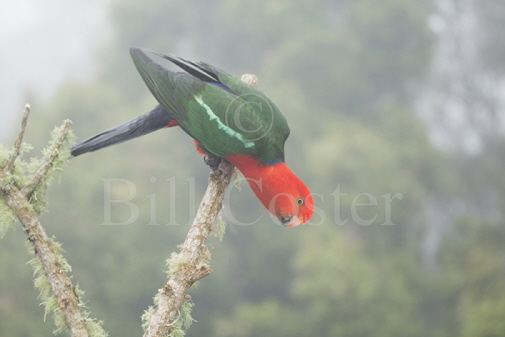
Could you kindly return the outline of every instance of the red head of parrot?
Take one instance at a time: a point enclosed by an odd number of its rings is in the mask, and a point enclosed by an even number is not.
[[[252,156],[238,154],[226,158],[230,162],[240,170],[248,182],[251,188],[264,207],[284,225],[292,227],[305,223],[311,219],[314,211],[314,202],[310,191],[300,178],[298,178],[284,162],[268,165],[263,164]]]

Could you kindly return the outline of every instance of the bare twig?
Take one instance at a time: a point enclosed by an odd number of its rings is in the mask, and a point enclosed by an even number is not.
[[[169,278],[160,291],[157,298],[157,305],[146,328],[144,337],[159,337],[168,335],[174,328],[174,322],[182,305],[190,298],[187,292],[193,283],[213,272],[206,262],[211,258],[205,243],[212,230],[215,219],[222,207],[222,202],[227,188],[233,175],[234,167],[228,162],[223,160],[217,169],[212,171],[209,178],[209,183],[193,223],[181,248],[180,253],[171,259]],[[242,76],[242,81],[254,86],[258,83],[255,75],[246,74]]]

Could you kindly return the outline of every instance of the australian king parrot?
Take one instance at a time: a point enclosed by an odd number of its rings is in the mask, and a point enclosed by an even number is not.
[[[244,175],[253,191],[264,207],[284,225],[291,227],[306,223],[311,218],[314,211],[314,204],[312,196],[308,188],[291,170],[285,163],[284,145],[290,131],[285,117],[276,105],[262,92],[227,73],[206,63],[190,61],[170,54],[166,55],[137,48],[131,48],[130,53],[134,63],[143,80],[159,104],[151,111],[141,116],[89,138],[75,145],[72,149],[72,155],[76,156],[129,140],[163,128],[178,126],[194,139],[199,153],[226,160],[235,166]],[[173,72],[153,60],[148,53],[172,62],[186,72]]]

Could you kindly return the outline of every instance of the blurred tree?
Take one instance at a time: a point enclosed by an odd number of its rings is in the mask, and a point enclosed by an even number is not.
[[[230,316],[222,317],[215,324],[215,336],[233,336],[250,337],[271,334],[278,336],[305,336],[309,335],[330,336],[420,336],[421,323],[415,290],[418,286],[412,264],[406,259],[398,261],[370,258],[366,253],[364,243],[359,237],[345,236],[334,228],[326,226],[303,242],[293,261],[296,273],[291,281],[292,287],[292,299],[289,305],[281,304],[273,298],[262,301],[256,304],[245,304]],[[410,272],[401,274],[396,271],[399,263]]]
[[[505,326],[502,319],[505,312],[505,266],[504,262],[505,252],[503,243],[505,239],[505,227],[501,224],[494,224],[482,222],[475,219],[468,218],[459,220],[458,231],[447,237],[440,253],[441,269],[437,283],[438,287],[437,292],[442,296],[437,300],[443,303],[431,303],[437,307],[444,307],[444,302],[454,304],[446,307],[445,311],[437,311],[440,330],[444,331],[444,336],[460,335],[465,337],[470,336],[502,336],[505,331]]]
[[[432,311],[428,319],[433,327],[440,327],[442,336],[496,336],[505,334],[505,329],[497,317],[503,314],[503,270],[502,253],[498,247],[503,245],[503,235],[505,188],[502,171],[505,164],[504,139],[505,120],[502,112],[505,106],[503,95],[504,72],[503,45],[499,37],[505,13],[505,6],[500,2],[467,0],[463,1],[437,1],[437,11],[429,20],[438,37],[424,94],[420,95],[422,116],[428,121],[431,138],[446,151],[449,162],[448,167],[458,187],[431,206],[432,220],[445,219],[446,224],[442,228],[431,226],[440,238],[444,233],[448,237],[440,243],[441,259],[436,276],[443,275],[440,287],[426,298],[429,308],[445,308]]]

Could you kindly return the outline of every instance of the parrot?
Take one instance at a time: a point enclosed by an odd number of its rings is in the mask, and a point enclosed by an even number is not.
[[[130,54],[136,68],[147,87],[159,104],[152,110],[145,114],[84,140],[73,147],[70,154],[74,157],[132,139],[164,128],[179,127],[193,139],[198,153],[206,156],[208,165],[215,169],[221,160],[226,160],[236,167],[246,179],[254,193],[263,206],[285,226],[292,227],[305,223],[311,219],[314,211],[314,202],[311,192],[299,177],[295,175],[285,162],[284,146],[290,132],[286,118],[273,101],[262,92],[224,71],[204,62],[195,62],[170,54],[165,55],[151,50],[131,47]],[[161,64],[164,59],[183,69],[183,73],[171,71]],[[161,60],[156,62],[153,57]]]

